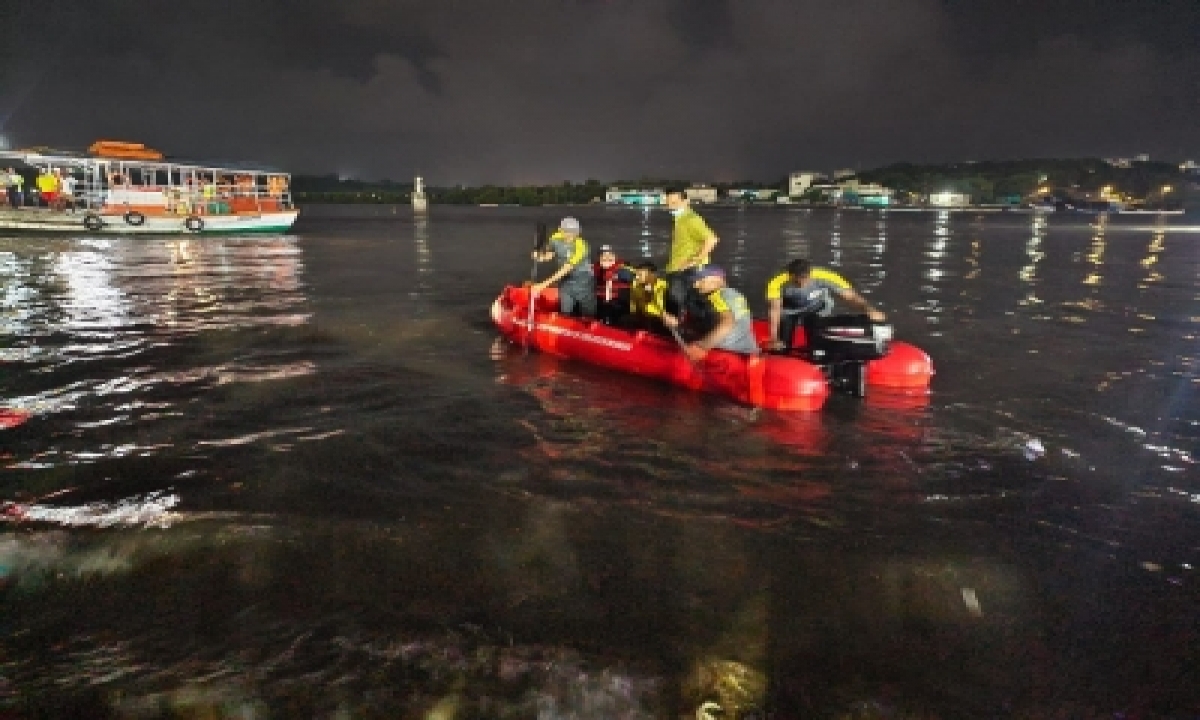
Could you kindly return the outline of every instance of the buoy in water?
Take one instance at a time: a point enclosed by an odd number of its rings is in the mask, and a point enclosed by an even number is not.
[[[0,408],[0,429],[6,429],[15,427],[24,423],[32,415],[29,411],[17,409]]]

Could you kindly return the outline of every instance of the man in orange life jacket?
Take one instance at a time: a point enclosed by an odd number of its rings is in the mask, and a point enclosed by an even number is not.
[[[602,245],[599,250],[598,262],[593,265],[593,273],[595,278],[597,301],[597,318],[606,324],[612,325],[629,312],[630,285],[633,279],[633,272],[618,258],[610,245]]]

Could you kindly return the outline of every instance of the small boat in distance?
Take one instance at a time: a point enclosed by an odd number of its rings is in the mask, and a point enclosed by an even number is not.
[[[46,148],[0,151],[0,173],[12,167],[25,178],[24,188],[16,208],[0,192],[0,231],[97,233],[110,234],[172,234],[286,232],[299,216],[290,193],[290,174],[267,168],[238,164],[217,164],[166,159],[161,153],[138,143],[99,140],[85,152],[58,151]],[[47,176],[60,178],[45,184],[58,188],[43,195],[38,178]]]

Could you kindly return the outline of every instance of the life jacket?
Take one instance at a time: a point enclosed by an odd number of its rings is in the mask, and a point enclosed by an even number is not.
[[[618,298],[623,291],[628,291],[631,284],[630,277],[630,271],[621,259],[617,259],[607,270],[601,266],[599,262],[593,263],[593,273],[595,277],[597,297],[600,301],[608,302]]]

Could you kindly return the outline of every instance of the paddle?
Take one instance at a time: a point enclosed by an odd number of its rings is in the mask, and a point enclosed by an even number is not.
[[[545,247],[548,237],[546,224],[540,222],[536,225],[533,265],[531,271],[530,287],[527,300],[528,306],[528,311],[526,327],[527,332],[524,338],[524,351],[528,354],[529,340],[534,328],[534,317],[535,295],[532,287],[536,282],[538,255]]]

